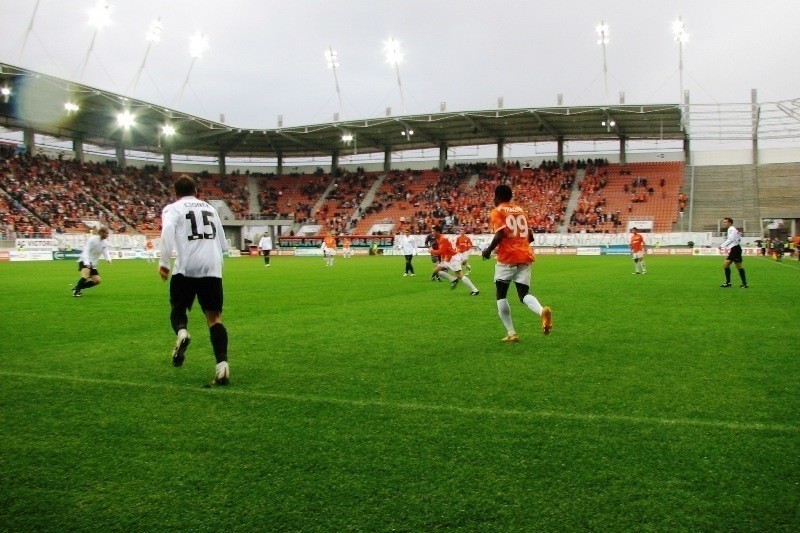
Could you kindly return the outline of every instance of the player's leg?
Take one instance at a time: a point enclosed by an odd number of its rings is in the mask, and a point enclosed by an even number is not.
[[[501,280],[495,280],[496,292],[496,303],[499,317],[508,334],[501,340],[505,342],[519,342],[519,336],[516,332],[513,323],[510,306],[507,298],[507,294],[510,282]]]
[[[545,335],[549,334],[552,328],[552,312],[549,306],[542,306],[538,299],[534,295],[530,294],[531,265],[519,266],[514,277],[515,284],[520,301],[534,313],[540,317],[542,330]]]
[[[72,291],[73,296],[77,297],[81,297],[81,290],[84,288],[90,277],[90,268],[80,262],[78,264],[78,268],[80,276],[75,285],[73,286]]]
[[[228,348],[228,333],[222,322],[223,293],[222,282],[221,278],[202,278],[199,282],[198,299],[204,312],[209,330],[210,338],[216,362],[214,382],[219,385],[227,385],[229,381]]]
[[[92,269],[91,274],[91,278],[84,283],[83,289],[87,289],[98,285],[101,283],[101,279],[96,269]]]
[[[730,264],[733,262],[729,259],[726,259],[723,264],[723,268],[725,276],[725,282],[720,286],[723,288],[731,287],[730,278],[731,280],[731,275]]]
[[[746,279],[746,274],[741,260],[737,262],[735,262],[735,265],[738,271],[741,281],[740,289],[741,288],[748,288],[748,285]]]
[[[170,280],[170,302],[171,306],[170,319],[171,326],[176,335],[176,339],[172,354],[172,358],[173,366],[181,367],[185,359],[185,353],[191,341],[191,337],[188,331],[188,310],[190,310],[195,298],[195,289],[189,280],[183,274],[174,274]]]

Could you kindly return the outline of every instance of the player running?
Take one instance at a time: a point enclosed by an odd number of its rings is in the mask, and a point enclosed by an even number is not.
[[[450,241],[442,234],[440,226],[435,226],[433,230],[433,234],[437,240],[437,248],[431,249],[431,253],[438,255],[441,261],[436,265],[433,275],[443,277],[451,282],[451,289],[455,289],[460,281],[463,281],[466,286],[470,289],[470,296],[477,296],[480,292],[467,276],[463,275],[461,261],[461,256],[455,249]],[[448,269],[453,270],[457,276],[450,275],[447,271]]]
[[[507,294],[511,281],[515,283],[519,299],[533,312],[540,316],[543,334],[548,335],[552,328],[552,313],[549,306],[542,306],[536,297],[529,293],[532,265],[535,260],[530,244],[533,239],[524,210],[512,202],[512,189],[506,185],[498,185],[495,190],[494,199],[495,208],[491,211],[490,220],[495,234],[490,244],[482,253],[483,259],[489,259],[493,250],[497,249],[497,261],[494,275],[498,313],[501,320],[507,331],[507,335],[501,340],[505,342],[519,342],[519,336],[514,328],[509,304],[507,300]]]
[[[336,235],[334,231],[331,231],[323,240],[321,247],[326,266],[332,267],[336,253]]]
[[[221,317],[223,306],[223,289],[222,280],[223,254],[228,248],[220,218],[215,208],[209,204],[196,198],[195,182],[185,174],[176,180],[174,185],[177,201],[165,207],[162,213],[163,226],[160,243],[159,275],[165,281],[170,277],[170,260],[173,250],[177,251],[177,258],[174,263],[170,283],[171,325],[177,336],[172,355],[173,366],[179,367],[183,365],[187,348],[191,340],[188,330],[188,313],[196,297],[206,318],[216,363],[214,383],[218,385],[229,384],[228,343],[228,334]]]
[[[85,244],[78,262],[78,269],[81,275],[77,283],[72,289],[72,297],[82,297],[82,290],[90,288],[100,284],[101,280],[97,267],[101,256],[105,258],[110,265],[112,262],[109,252],[109,246],[107,240],[110,231],[105,227],[99,227],[97,235],[90,237]]]
[[[646,245],[643,236],[636,227],[631,228],[632,234],[630,241],[630,247],[635,266],[633,274],[646,274],[647,272],[644,258],[646,253]]]

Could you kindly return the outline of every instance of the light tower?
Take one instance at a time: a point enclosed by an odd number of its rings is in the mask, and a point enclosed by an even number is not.
[[[402,61],[404,56],[400,48],[400,42],[390,37],[390,39],[384,43],[384,50],[386,54],[387,61],[395,66],[397,81],[401,99],[401,103],[403,110],[403,115],[407,114],[407,110],[405,102],[399,70],[399,65]]]
[[[99,30],[107,26],[111,23],[111,19],[110,15],[111,7],[107,1],[101,0],[94,8],[89,10],[89,25],[94,28],[94,32],[80,71],[78,79],[82,79],[96,40]]]
[[[190,55],[192,59],[187,75],[183,83],[177,100],[174,107],[177,107],[181,100],[185,89],[187,85],[194,65],[197,60],[201,59],[203,54],[208,47],[208,39],[206,35],[198,31],[190,40]]]
[[[344,120],[344,117],[342,101],[338,80],[337,68],[340,66],[338,60],[338,53],[329,46],[328,50],[325,51],[325,56],[328,68],[332,69],[335,81],[335,86],[339,103],[339,112],[340,120]]]
[[[674,39],[679,45],[679,73],[680,93],[679,104],[683,106],[684,100],[683,77],[683,44],[689,41],[689,36],[685,29],[685,26],[680,16],[672,25],[672,28]]]
[[[163,29],[160,17],[151,23],[146,34],[147,47],[141,64],[132,84],[132,92],[136,90],[141,74],[143,71],[150,51],[153,44],[160,42],[162,30]]]
[[[602,47],[603,55],[603,69],[604,77],[605,95],[606,105],[610,104],[609,103],[608,78],[606,47],[609,42],[609,27],[602,19],[601,22],[596,28],[598,36],[597,44]]]

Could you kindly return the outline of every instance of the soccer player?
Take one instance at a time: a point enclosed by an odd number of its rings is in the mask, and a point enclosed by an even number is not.
[[[723,264],[726,281],[719,287],[726,288],[731,288],[731,275],[730,264],[734,263],[738,271],[741,281],[740,288],[748,288],[745,272],[742,263],[741,234],[733,225],[733,220],[730,218],[725,218],[723,224],[727,231],[727,239],[720,245],[719,249],[728,249],[728,254]]]
[[[223,264],[223,254],[228,248],[220,218],[215,208],[209,204],[196,198],[195,182],[188,176],[184,175],[175,181],[174,188],[178,200],[163,209],[160,248],[159,275],[165,282],[170,276],[170,260],[173,250],[178,251],[170,281],[171,325],[177,336],[172,355],[173,366],[179,367],[183,365],[186,351],[191,339],[188,329],[188,314],[196,297],[206,318],[216,363],[214,383],[218,385],[229,384],[228,343],[228,333],[222,322],[223,298],[222,270]]]
[[[112,260],[109,254],[107,239],[109,235],[109,230],[105,227],[101,226],[98,230],[98,234],[93,236],[88,239],[83,249],[80,257],[78,261],[78,269],[81,275],[77,283],[72,289],[72,297],[82,297],[82,290],[90,288],[100,284],[101,280],[97,267],[99,261],[101,256],[105,258],[110,265]]]
[[[145,245],[145,255],[149,264],[155,261],[155,254],[153,241],[151,239],[147,239]]]
[[[438,247],[438,241],[433,230],[425,237],[425,246],[429,248],[429,250],[432,262],[435,266],[439,263],[441,259],[439,254],[436,251]],[[434,271],[431,277],[431,281],[442,281],[438,275],[436,270],[434,267]]]
[[[343,252],[343,258],[348,259],[352,257],[352,248],[351,250],[352,243],[351,239],[348,234],[342,238]]]
[[[469,275],[471,268],[468,263],[470,250],[474,247],[474,245],[470,238],[466,234],[465,230],[462,226],[456,239],[456,249],[461,255],[461,259],[462,269],[466,275]]]
[[[463,275],[461,261],[461,256],[455,249],[450,241],[442,234],[440,226],[434,226],[433,233],[437,240],[437,247],[430,252],[440,256],[440,261],[436,266],[434,270],[434,275],[438,277],[443,277],[451,282],[451,290],[455,289],[460,281],[463,281],[466,286],[470,289],[470,296],[477,296],[480,292],[467,276]],[[450,275],[447,271],[448,269],[453,270],[457,276]]]
[[[267,230],[262,236],[259,242],[258,247],[264,257],[265,267],[270,267],[270,254],[273,249],[273,242]]]
[[[417,248],[416,241],[411,237],[409,229],[405,229],[403,233],[398,236],[396,244],[403,254],[405,259],[405,270],[403,276],[415,276],[415,272],[412,263],[413,256],[415,255]]]
[[[633,274],[646,274],[647,272],[644,258],[646,251],[646,245],[643,237],[636,227],[631,228],[632,234],[630,241],[630,247],[635,266]]]
[[[323,240],[323,242],[321,246],[326,266],[332,267],[334,260],[336,252],[336,235],[334,231],[331,231]]]
[[[497,262],[494,275],[498,313],[501,320],[507,331],[507,335],[501,340],[505,342],[519,342],[519,336],[514,328],[507,296],[510,283],[514,281],[520,301],[540,317],[542,330],[545,335],[550,334],[552,327],[552,313],[549,306],[542,306],[536,297],[529,293],[532,264],[535,260],[530,244],[533,239],[524,210],[512,202],[512,189],[507,185],[498,185],[495,190],[494,199],[495,208],[491,211],[490,218],[494,236],[490,244],[482,253],[483,259],[489,259],[493,250],[497,249]]]

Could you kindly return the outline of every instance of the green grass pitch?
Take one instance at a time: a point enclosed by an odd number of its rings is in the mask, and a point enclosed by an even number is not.
[[[800,306],[800,263],[745,258],[750,289],[723,288],[722,258],[650,257],[647,276],[633,276],[629,257],[538,257],[532,292],[554,311],[553,334],[543,337],[537,318],[515,299],[509,299],[521,343],[506,345],[494,302],[493,261],[472,260],[479,297],[429,281],[430,259],[418,256],[416,277],[403,277],[403,257],[338,257],[332,269],[319,258],[274,257],[268,270],[259,258],[228,259],[225,268],[225,321],[230,337],[231,386],[204,389],[213,376],[214,362],[206,326],[198,307],[189,316],[193,339],[183,368],[171,367],[167,291],[152,263],[123,260],[99,267],[104,282],[80,299],[70,297],[69,287],[78,278],[74,261],[0,264],[0,531],[213,531],[421,531],[643,530],[795,531],[800,528],[800,366],[797,329]]]

